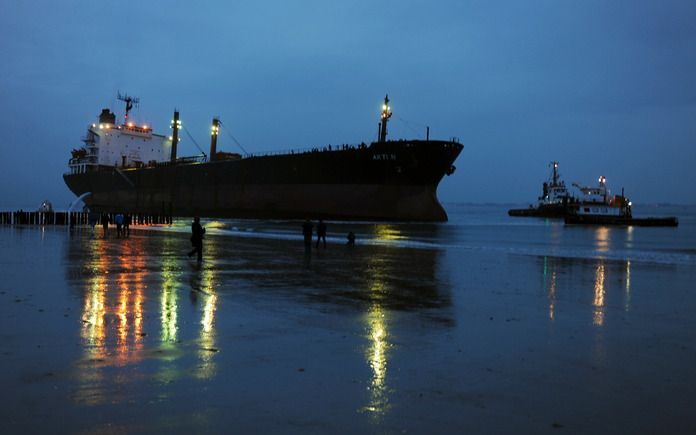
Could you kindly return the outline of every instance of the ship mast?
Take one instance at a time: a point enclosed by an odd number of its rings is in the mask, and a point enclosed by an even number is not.
[[[119,91],[117,94],[117,99],[126,103],[126,108],[124,124],[127,124],[130,110],[135,106],[139,104],[139,97],[132,97],[126,94],[121,94]]]
[[[219,133],[219,126],[220,122],[218,118],[213,118],[212,122],[211,133],[210,156],[210,161],[216,160],[216,156],[217,152],[216,150],[218,133]]]
[[[392,115],[391,109],[389,105],[388,93],[385,97],[382,109],[381,117],[381,121],[379,130],[379,142],[386,142],[387,130],[387,124],[389,119]]]
[[[172,164],[176,164],[177,154],[178,132],[181,127],[181,123],[179,119],[179,114],[178,110],[174,110],[174,117],[171,123],[172,133],[171,157],[170,162]]]
[[[558,174],[557,170],[558,166],[558,162],[554,161],[552,163],[553,167],[552,182],[552,186],[558,186]]]

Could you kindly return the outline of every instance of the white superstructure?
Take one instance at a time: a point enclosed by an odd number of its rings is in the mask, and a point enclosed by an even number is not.
[[[598,187],[581,186],[575,182],[574,185],[579,189],[583,196],[580,199],[580,203],[577,212],[578,215],[600,216],[614,216],[616,217],[631,216],[631,203],[623,194],[612,197],[606,183],[606,177],[600,176],[598,180]]]
[[[560,180],[558,172],[558,162],[555,161],[551,162],[552,172],[550,182],[543,182],[543,193],[538,199],[538,206],[563,205],[574,202],[575,200],[570,194],[567,189],[564,182]]]
[[[118,125],[114,114],[108,109],[103,109],[99,117],[99,122],[89,126],[86,135],[83,139],[84,144],[81,148],[73,150],[69,165],[71,173],[83,173],[101,166],[107,166],[120,168],[141,167],[170,160],[171,152],[171,140],[165,136],[153,133],[151,127],[147,125],[137,125],[129,121]]]

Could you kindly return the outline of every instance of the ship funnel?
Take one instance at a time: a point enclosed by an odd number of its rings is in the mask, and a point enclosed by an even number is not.
[[[219,131],[219,126],[220,122],[218,118],[213,118],[212,122],[211,133],[210,156],[210,161],[216,160],[216,156],[217,150],[216,152],[217,139]]]
[[[102,124],[115,124],[116,120],[115,118],[115,114],[111,113],[109,109],[108,108],[104,108],[99,116],[99,123]]]
[[[179,119],[179,113],[176,109],[174,112],[174,117],[171,125],[172,131],[171,159],[171,163],[174,164],[176,163],[177,155],[178,133],[181,126]]]

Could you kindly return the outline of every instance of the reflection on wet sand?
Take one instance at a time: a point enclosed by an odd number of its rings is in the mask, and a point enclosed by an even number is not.
[[[604,323],[605,297],[605,266],[603,260],[599,260],[597,265],[595,274],[594,295],[593,305],[594,307],[594,314],[593,323],[597,326],[602,326]]]
[[[217,367],[215,360],[215,356],[217,352],[216,343],[215,317],[218,301],[218,297],[216,293],[216,269],[212,267],[202,269],[199,266],[197,272],[193,274],[191,280],[191,288],[192,300],[196,302],[199,293],[202,294],[203,300],[198,341],[199,348],[198,352],[199,364],[195,373],[196,377],[203,379],[210,379],[215,376]],[[211,258],[215,258],[219,253],[217,244],[209,244],[206,254]]]
[[[549,271],[549,257],[544,257],[543,262],[543,276],[545,288],[547,289],[548,306],[549,320],[553,321],[555,317],[556,291],[556,269],[555,264]]]
[[[376,224],[374,228],[375,238],[379,241],[390,241],[406,239],[405,238],[402,233],[397,226],[390,224],[382,223],[380,224]]]
[[[387,369],[390,347],[386,315],[384,310],[378,304],[374,304],[365,316],[365,321],[367,325],[368,339],[368,344],[366,350],[366,358],[372,372],[372,377],[369,383],[369,389],[370,395],[368,404],[363,409],[371,413],[375,418],[379,418],[386,414],[389,408],[390,401],[387,380]]]
[[[624,302],[625,300],[624,307],[626,312],[628,312],[630,307],[631,297],[631,262],[629,259],[626,263],[625,274],[625,293]]]
[[[84,388],[78,389],[77,400],[90,404],[97,404],[106,401],[105,393],[97,386],[104,380],[101,368],[106,365],[121,366],[139,361],[141,357],[143,333],[143,287],[144,277],[142,273],[118,274],[113,280],[109,274],[109,258],[115,258],[107,252],[108,242],[102,239],[91,239],[90,244],[90,256],[87,267],[90,274],[84,293],[81,336],[85,351],[83,366],[79,372]],[[132,268],[137,271],[142,266],[136,245],[129,244],[124,246],[122,255],[117,256],[117,266],[123,269]],[[111,288],[117,290],[112,302],[110,296]]]
[[[606,312],[608,293],[607,285],[610,275],[618,276],[623,284],[621,289],[613,289],[616,295],[622,294],[624,311],[630,311],[631,303],[630,293],[631,279],[631,261],[609,261],[601,258],[595,260],[554,257],[543,257],[542,264],[542,278],[545,292],[547,296],[549,322],[557,320],[557,307],[559,295],[559,289],[573,289],[578,288],[578,282],[591,282],[591,288],[592,324],[599,327],[605,326],[606,318]]]
[[[83,239],[83,245],[70,247],[88,258],[82,271],[69,271],[69,277],[79,277],[81,273],[88,273],[88,279],[79,281],[83,297],[81,335],[84,351],[77,375],[81,382],[75,396],[77,401],[92,405],[117,400],[109,391],[112,383],[133,382],[133,379],[104,376],[108,367],[123,366],[139,362],[144,358],[156,358],[162,361],[155,378],[166,384],[180,375],[180,368],[172,364],[181,356],[181,348],[187,344],[182,342],[180,335],[180,288],[183,261],[179,256],[163,255],[159,267],[147,263],[152,260],[144,245],[148,239],[133,237],[127,240],[105,240],[101,238]],[[195,287],[204,297],[200,314],[199,349],[198,354],[200,361],[194,375],[201,378],[211,378],[215,372],[215,316],[217,296],[214,292],[215,269],[203,268],[194,273],[200,283]],[[159,305],[159,328],[150,323],[150,329],[159,329],[159,340],[149,352],[144,347],[147,334],[144,330],[148,303],[152,312],[154,301]],[[176,240],[162,238],[162,253],[173,252],[180,248]],[[144,294],[150,284],[149,295]]]
[[[161,300],[161,340],[164,345],[173,345],[177,342],[178,322],[178,309],[179,263],[174,257],[167,256],[162,259],[162,279],[163,277]],[[165,238],[163,242],[165,251],[172,248],[172,239]]]
[[[595,249],[600,253],[605,253],[609,251],[611,242],[610,235],[611,235],[610,228],[604,226],[600,226],[595,229]]]
[[[385,281],[386,275],[384,260],[380,258],[374,258],[369,261],[368,269],[370,282],[369,290],[372,297],[372,301],[364,318],[366,332],[368,341],[366,347],[366,360],[372,372],[372,377],[369,383],[369,402],[363,409],[378,419],[385,415],[389,406],[389,392],[387,382],[387,368],[389,355],[388,328],[387,311],[382,307],[381,302],[389,293],[388,283]]]
[[[364,331],[364,344],[356,355],[370,370],[366,395],[358,409],[373,418],[381,419],[388,414],[395,392],[389,381],[389,364],[394,350],[389,327],[395,310],[413,311],[435,327],[451,327],[453,320],[449,310],[451,303],[447,278],[438,275],[440,251],[400,249],[382,246],[349,248],[340,247],[326,253],[312,253],[313,259],[309,268],[303,268],[297,261],[304,254],[300,247],[277,241],[238,240],[232,245],[223,238],[207,239],[202,266],[190,261],[180,252],[183,239],[164,234],[136,235],[126,240],[84,238],[71,244],[69,253],[74,259],[89,258],[85,268],[79,260],[69,263],[68,278],[77,288],[83,300],[82,338],[84,350],[77,376],[81,379],[76,399],[84,404],[115,403],[128,399],[113,394],[114,384],[136,382],[129,376],[113,377],[113,368],[149,360],[157,361],[139,373],[142,379],[163,387],[188,376],[202,380],[215,379],[219,374],[219,347],[216,321],[225,292],[255,301],[262,294],[276,305],[280,302],[305,305],[328,304],[344,306],[356,311],[356,326]],[[380,233],[387,239],[399,236],[399,229],[380,224]],[[118,389],[126,395],[129,389]]]

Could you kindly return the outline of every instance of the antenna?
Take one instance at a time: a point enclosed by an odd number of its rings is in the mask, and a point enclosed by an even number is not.
[[[129,121],[128,120],[128,115],[130,111],[134,106],[137,107],[139,106],[139,97],[132,97],[126,94],[121,94],[119,90],[117,94],[117,99],[126,103],[125,122]]]

